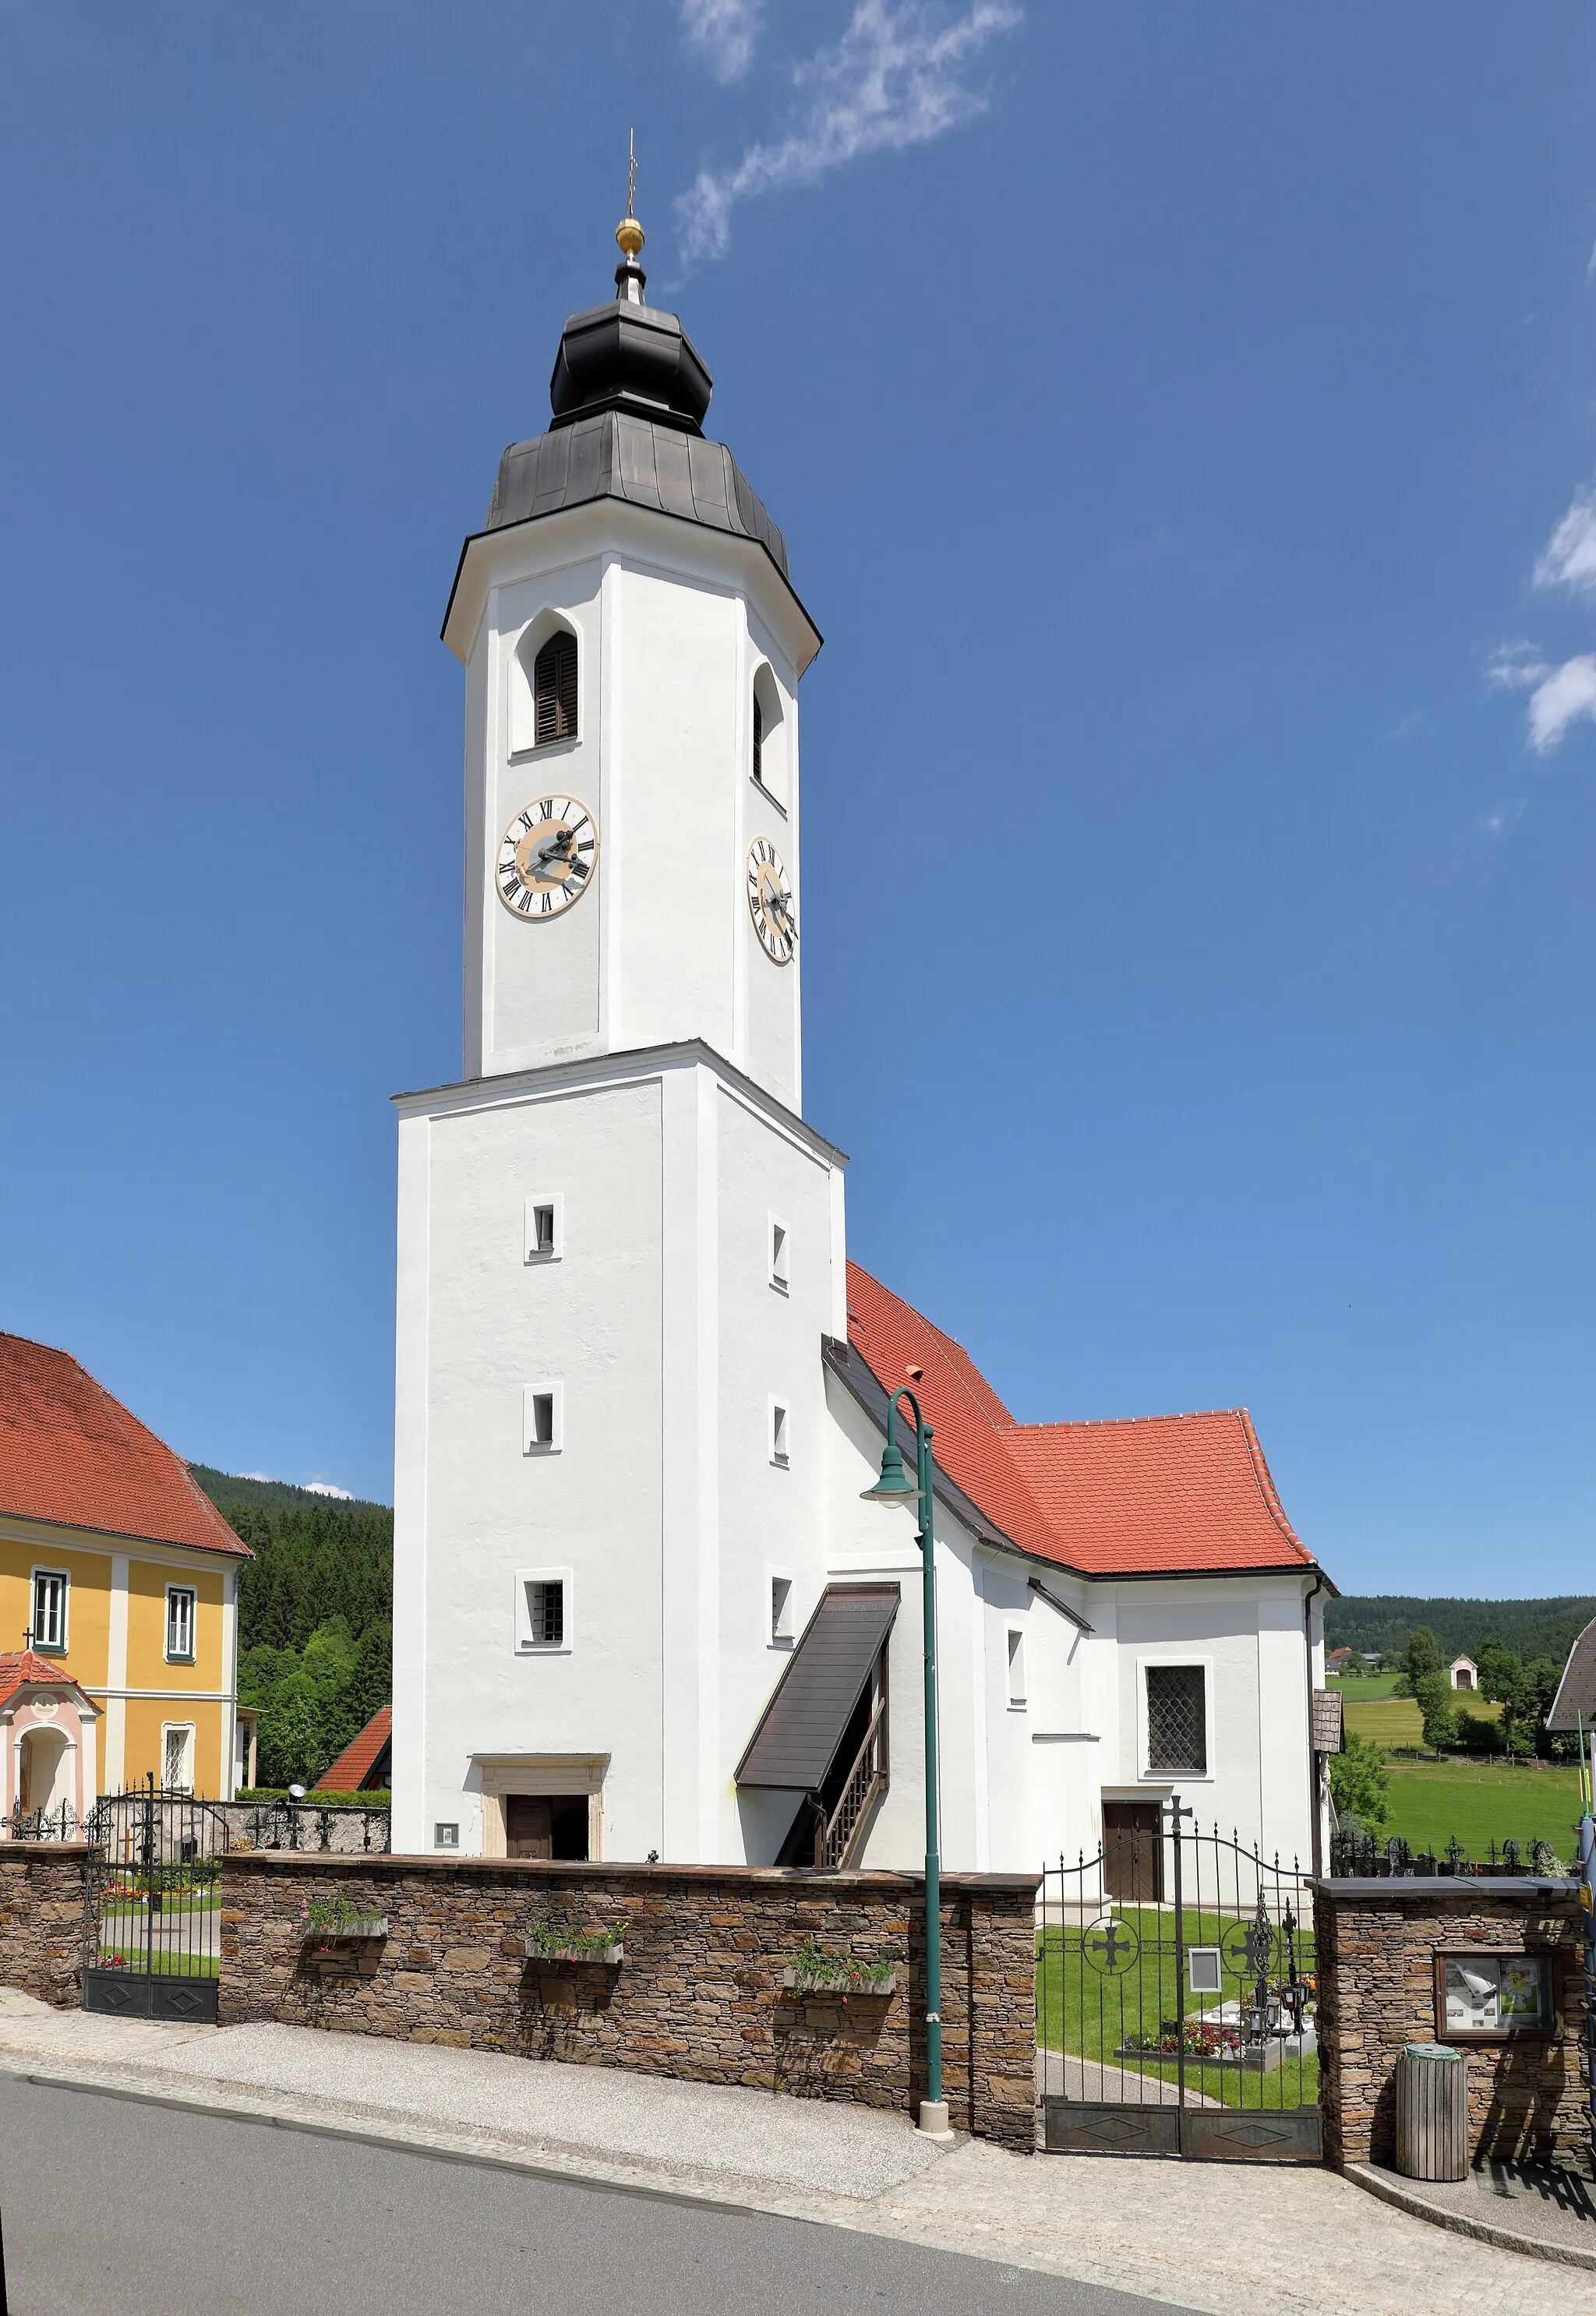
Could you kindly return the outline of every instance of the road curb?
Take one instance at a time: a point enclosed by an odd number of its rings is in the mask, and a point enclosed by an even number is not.
[[[1340,2166],[1341,2175],[1375,2197],[1401,2211],[1453,2232],[1500,2249],[1547,2262],[1587,2271],[1596,2271],[1596,2246],[1588,2250],[1522,2233],[1488,2222],[1477,2220],[1424,2196],[1421,2183],[1400,2181],[1374,2166],[1348,2161]]]

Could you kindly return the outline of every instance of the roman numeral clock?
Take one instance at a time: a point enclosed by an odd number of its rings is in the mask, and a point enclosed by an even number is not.
[[[549,795],[537,799],[516,815],[504,833],[498,851],[495,880],[500,898],[513,915],[529,922],[548,922],[573,908],[592,882],[598,855],[598,830],[589,809],[577,798]]]

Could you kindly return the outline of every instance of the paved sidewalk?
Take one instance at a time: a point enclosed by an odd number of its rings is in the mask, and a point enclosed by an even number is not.
[[[1442,2231],[1321,2169],[1016,2155],[974,2140],[942,2151],[916,2137],[905,2119],[831,2103],[301,2028],[171,2026],[62,2012],[0,1991],[0,2068],[16,2074],[526,2170],[603,2181],[640,2193],[687,2196],[980,2257],[1133,2293],[1211,2316],[1596,2316],[1596,2276],[1542,2263]]]
[[[1572,2173],[1508,2162],[1493,2162],[1474,2169],[1462,2182],[1412,2181],[1390,2168],[1363,2163],[1351,2168],[1354,2176],[1373,2192],[1400,2208],[1419,2212],[1440,2224],[1511,2248],[1533,2247],[1535,2256],[1596,2272],[1596,2192],[1589,2180]]]

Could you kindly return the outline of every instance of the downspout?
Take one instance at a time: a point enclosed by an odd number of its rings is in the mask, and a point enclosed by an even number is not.
[[[1306,1687],[1310,1814],[1313,1872],[1316,1877],[1323,1874],[1319,1758],[1314,1747],[1314,1727],[1311,1627],[1312,1602],[1324,1588],[1325,1579],[1323,1570],[1316,1570],[1314,1587],[1304,1595],[1305,1671]]]

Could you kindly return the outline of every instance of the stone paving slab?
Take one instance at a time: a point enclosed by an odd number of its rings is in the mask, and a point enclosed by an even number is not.
[[[530,2061],[296,2028],[159,2029],[161,2040],[127,2036],[122,2060],[109,2058],[119,2031],[146,2024],[0,2003],[0,2064],[11,2071],[123,2097],[170,2098],[276,2125],[379,2140],[424,2154],[564,2174],[638,2192],[677,2194],[878,2234],[1134,2293],[1208,2316],[1596,2316],[1596,2277],[1455,2235],[1379,2202],[1346,2179],[1311,2167],[1215,2165],[1155,2160],[1019,2155],[984,2142],[964,2141],[946,2153],[915,2139],[905,2119],[814,2102]],[[546,2081],[557,2104],[519,2107],[522,2119],[570,2122],[592,2086],[644,2087],[666,2111],[697,2118],[670,2136],[668,2159],[513,2133],[492,2118],[470,2125],[445,2121],[435,2110],[459,2096],[462,2059]],[[918,2168],[863,2196],[859,2142],[848,2142],[843,2192],[752,2176],[754,2163],[793,2155],[789,2129],[827,2134],[861,2118],[907,2142]],[[352,2096],[351,2051],[396,2058],[407,2073],[409,2110],[393,2112]],[[322,2093],[248,2086],[229,2071],[246,2059],[256,2074],[270,2069],[322,2084]],[[745,2124],[751,2100],[779,2110],[776,2140],[751,2139]],[[735,2135],[709,2145],[713,2163],[682,2160],[684,2145],[705,2147],[716,2115]],[[93,2055],[74,2055],[74,2033],[91,2029]],[[272,2036],[238,2045],[239,2061],[226,2056],[230,2037]]]
[[[1414,2181],[1386,2167],[1365,2163],[1348,2166],[1348,2176],[1386,2201],[1458,2231],[1477,2235],[1482,2240],[1524,2249],[1541,2258],[1596,2272],[1596,2190],[1590,2180],[1568,2171],[1494,2161],[1476,2168],[1461,2182]]]

